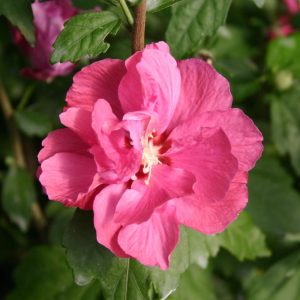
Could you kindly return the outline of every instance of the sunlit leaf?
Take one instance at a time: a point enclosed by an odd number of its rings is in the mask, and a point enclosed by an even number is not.
[[[166,38],[171,48],[172,53],[175,57],[180,58],[195,54],[201,47],[204,41],[205,37],[214,35],[220,26],[224,24],[226,19],[231,2],[231,0],[184,0],[173,6],[172,15],[166,34]]]
[[[81,14],[73,17],[66,22],[64,29],[60,34],[54,44],[54,52],[52,53],[51,62],[54,63],[68,61],[75,62],[85,56],[93,58],[102,53],[105,53],[109,47],[109,44],[105,40],[108,35],[111,34],[115,35],[119,30],[121,23],[120,19],[114,14],[108,11],[104,11],[102,12],[93,12]]]

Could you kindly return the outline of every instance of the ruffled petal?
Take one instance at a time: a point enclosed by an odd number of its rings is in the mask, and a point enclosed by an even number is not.
[[[122,249],[129,255],[144,264],[150,266],[158,266],[165,271],[169,266],[169,261],[171,253],[174,249],[178,241],[178,225],[177,223],[175,207],[170,205],[164,205],[161,207],[157,208],[150,218],[150,219],[143,223],[129,225],[120,230],[118,238],[118,242]]]
[[[188,172],[181,169],[173,168],[166,165],[158,165],[153,168],[150,180],[149,185],[146,185],[144,180],[137,180],[132,184],[132,188],[125,191],[118,204],[116,209],[115,220],[124,225],[132,223],[139,223],[148,219],[156,208],[168,200],[177,197],[183,197],[183,195],[187,195],[193,193],[193,185],[195,181],[195,177]]]
[[[144,50],[135,54],[126,61],[127,72],[120,83],[119,90],[119,97],[124,112],[145,111],[151,113],[152,117],[150,130],[155,130],[161,134],[167,127],[172,117],[179,99],[180,89],[180,74],[175,60],[166,50],[162,43],[156,47],[153,45],[144,49]]]
[[[96,103],[92,115],[92,126],[97,135],[99,143],[107,157],[111,162],[112,170],[117,174],[117,182],[126,182],[138,171],[141,158],[141,153],[131,146],[129,142],[128,133],[122,127],[122,122],[119,122],[116,116],[114,115],[108,102],[100,99]]]
[[[118,256],[123,257],[128,257],[120,247],[117,240],[118,234],[122,226],[118,223],[114,222],[113,218],[115,211],[116,206],[122,194],[125,190],[125,185],[121,184],[116,184],[105,187],[96,197],[93,205],[94,217],[94,226],[96,230],[97,237],[97,241],[109,249]]]
[[[222,200],[215,202],[203,202],[196,194],[188,197],[175,199],[171,200],[171,202],[176,208],[176,212],[179,223],[192,228],[206,234],[215,234],[224,231],[226,227],[236,219],[241,211],[245,208],[248,200],[248,194],[246,182],[247,182],[247,172],[239,172],[232,182],[226,195]]]
[[[62,152],[68,152],[87,155],[89,146],[74,132],[67,128],[62,128],[64,129],[59,129],[49,133],[47,137],[43,140],[42,144],[43,148],[41,150],[38,155],[38,159],[40,163],[46,159],[52,156],[57,153]]]
[[[83,209],[90,209],[90,200],[84,196],[97,186],[97,183],[93,181],[96,174],[96,166],[92,157],[78,154],[76,153],[58,153],[43,161],[41,165],[41,172],[39,179],[45,190],[50,200],[55,200],[61,202],[67,206],[79,207]]]
[[[225,134],[221,129],[211,130],[202,129],[200,132],[199,130],[197,139],[186,132],[185,137],[179,137],[179,135],[177,140],[175,134],[171,136],[172,147],[168,152],[164,154],[172,167],[181,168],[193,174],[196,178],[196,182],[194,186],[194,190],[198,197],[212,201],[217,201],[224,198],[225,195],[233,178],[237,171],[237,160],[231,153],[231,149],[229,141]]]
[[[92,111],[95,103],[98,99],[104,99],[109,102],[115,114],[120,118],[121,118],[123,114],[118,98],[118,87],[120,82],[126,71],[125,66],[123,61],[115,59],[105,59],[94,63],[84,68],[74,76],[72,85],[67,94],[67,102],[69,107],[80,107]]]
[[[180,70],[181,78],[181,90],[180,99],[170,125],[169,130],[177,126],[177,125],[194,117],[198,116],[202,113],[207,111],[226,110],[230,108],[232,104],[232,96],[230,90],[229,82],[225,78],[215,71],[213,67],[207,63],[199,59],[190,59],[177,62]]]
[[[91,145],[96,144],[97,142],[96,134],[94,132],[91,125],[92,124],[91,113],[90,111],[85,110],[81,108],[73,107],[71,107],[64,112],[60,114],[60,119],[61,123],[75,132],[86,142]]]
[[[240,109],[231,109],[226,111],[222,111],[208,112],[201,115],[186,122],[174,129],[170,136],[170,139],[185,139],[188,134],[197,137],[203,128],[221,128],[230,142],[231,148],[231,153],[237,158],[239,165],[239,170],[248,171],[253,168],[256,162],[261,156],[263,149],[262,140],[263,142],[263,136],[250,118],[245,115]]]

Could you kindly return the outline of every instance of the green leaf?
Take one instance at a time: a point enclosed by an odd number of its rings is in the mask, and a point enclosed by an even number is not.
[[[0,0],[0,15],[4,15],[12,24],[18,27],[28,42],[33,45],[35,41],[35,36],[33,22],[33,16],[31,6],[31,2],[27,0]]]
[[[292,72],[295,76],[300,76],[300,60],[298,59],[300,56],[300,33],[296,33],[287,37],[276,38],[269,43],[267,51],[267,63],[266,61],[267,66],[273,73],[277,73],[282,70],[288,71]]]
[[[52,128],[52,123],[48,116],[39,112],[28,110],[22,111],[24,110],[20,111],[16,111],[15,115],[15,119],[18,125],[18,126],[23,132],[29,136],[33,136],[44,137]]]
[[[264,232],[277,238],[282,237],[288,233],[300,233],[300,199],[299,195],[292,187],[293,181],[289,174],[285,171],[276,158],[265,155],[257,164],[255,168],[251,171],[249,179],[249,202],[247,208],[255,224],[257,224]]]
[[[58,37],[54,44],[54,51],[51,57],[51,62],[53,63],[69,61],[74,62],[85,56],[93,58],[102,53],[105,53],[109,47],[109,44],[104,41],[109,34],[115,35],[119,30],[121,23],[120,19],[114,14],[108,11],[104,11],[100,12],[93,12],[81,14],[73,17],[66,22],[63,30]]]
[[[40,246],[32,249],[23,260],[16,270],[15,277],[16,288],[7,298],[7,300],[17,300],[21,299],[26,300],[37,299],[50,300],[65,299],[82,300],[86,299],[93,300],[99,299],[99,292],[100,286],[99,282],[94,282],[92,285],[84,287],[78,287],[73,282],[72,274],[66,263],[65,256],[65,252],[62,247],[52,246]]]
[[[269,256],[270,252],[266,246],[265,241],[265,237],[261,230],[252,223],[251,219],[247,213],[243,212],[234,223],[229,226],[222,234],[218,235],[221,245],[230,252],[241,261],[245,259],[254,259],[257,257],[262,257]]]
[[[31,209],[32,205],[36,200],[36,195],[32,179],[30,175],[26,170],[15,166],[11,166],[4,180],[2,194],[2,203],[4,211],[6,212],[11,220],[19,226],[22,231],[27,231],[31,217],[32,210]]]
[[[256,279],[251,285],[248,291],[248,300],[280,300],[284,299],[293,300],[298,300],[300,293],[300,253],[298,252],[283,259],[274,265],[264,274]]]
[[[162,271],[158,268],[151,268],[151,279],[157,292],[162,299],[166,299],[179,286],[180,276],[192,264],[197,264],[203,268],[207,267],[209,258],[216,256],[219,250],[219,239],[215,236],[206,236],[189,228],[181,227],[180,230],[180,241],[171,257],[170,266],[168,270]]]
[[[265,2],[265,0],[251,0],[260,8],[262,8],[264,6]]]
[[[180,2],[173,6],[171,19],[166,34],[166,39],[171,48],[173,55],[178,58],[185,57],[196,53],[201,47],[206,37],[215,34],[218,28],[225,23],[228,12],[231,2],[231,0],[186,0]]]
[[[67,259],[69,264],[72,268],[74,273],[75,281],[78,285],[86,285],[96,278],[102,278],[106,273],[113,262],[114,258],[113,254],[101,245],[96,242],[96,233],[93,224],[92,213],[78,210],[75,213],[73,218],[64,235],[64,239],[63,243],[67,250]]]
[[[291,162],[297,174],[300,175],[300,104],[299,106],[300,88],[294,88],[284,93],[272,98],[271,106],[272,134],[273,139],[278,150],[282,155],[289,154],[291,158]]]
[[[172,300],[193,299],[202,300],[217,300],[214,290],[214,288],[211,276],[211,272],[209,269],[203,270],[199,266],[195,265],[191,265],[187,271],[181,275],[179,288],[175,292],[169,299]]]
[[[69,227],[66,231],[64,239],[64,244],[67,249],[67,255],[68,261],[73,270],[76,283],[80,285],[84,285],[89,283],[96,278],[101,281],[104,293],[107,299],[147,299],[148,292],[150,288],[149,275],[149,270],[134,260],[123,259],[116,257],[108,250],[96,242],[96,234],[93,225],[91,212],[77,211],[72,220]]]

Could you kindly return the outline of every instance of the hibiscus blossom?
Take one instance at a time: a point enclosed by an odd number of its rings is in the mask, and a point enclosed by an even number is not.
[[[41,166],[39,179],[50,199],[60,201],[65,205],[94,210],[94,224],[99,242],[120,257],[132,257],[147,265],[157,265],[164,269],[168,268],[170,255],[177,243],[180,223],[206,234],[213,234],[223,231],[245,207],[247,202],[247,174],[262,153],[262,136],[251,120],[240,109],[231,109],[232,99],[228,82],[207,63],[198,59],[190,59],[177,62],[170,54],[167,43],[161,42],[147,46],[143,51],[136,53],[126,60],[105,59],[87,66],[74,77],[74,82],[67,95],[67,108],[59,117],[66,128],[53,131],[43,142],[43,148],[39,154]]]
[[[64,76],[70,73],[74,69],[75,65],[69,62],[61,63],[57,63],[53,65],[50,64],[50,56],[53,49],[52,45],[63,28],[64,22],[78,12],[70,0],[52,0],[44,2],[40,2],[37,0],[31,5],[33,13],[36,42],[34,47],[31,47],[22,35],[18,30],[14,30],[14,39],[16,44],[20,46],[21,49],[28,59],[30,63],[31,67],[22,70],[22,75],[39,80],[49,81],[58,76]]]

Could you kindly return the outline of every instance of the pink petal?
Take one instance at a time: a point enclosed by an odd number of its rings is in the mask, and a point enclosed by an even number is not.
[[[296,0],[284,0],[285,3],[291,14],[297,14],[300,10],[300,5],[298,1]]]
[[[52,65],[49,63],[51,53],[53,49],[52,46],[63,27],[65,21],[78,12],[69,0],[57,0],[53,1],[42,2],[36,1],[32,4],[32,8],[34,20],[36,43],[34,47],[31,47],[24,38],[18,32],[15,37],[15,42],[19,45],[23,52],[30,62],[31,66],[22,70],[22,74],[29,77],[39,80],[49,81],[50,80],[57,76],[63,76],[69,74],[74,69],[75,65],[68,62],[64,63],[59,63]]]
[[[226,110],[230,108],[232,104],[232,96],[230,90],[229,82],[225,78],[215,71],[213,67],[207,63],[199,59],[190,59],[177,62],[180,70],[181,78],[181,93],[179,101],[170,126],[169,127],[170,129],[193,117],[198,116],[205,111]]]
[[[80,207],[81,208],[86,209],[90,208],[90,199],[83,197],[97,184],[93,183],[96,172],[96,166],[93,159],[89,156],[82,155],[75,153],[58,153],[43,161],[41,165],[41,173],[39,180],[44,187],[49,199],[58,201],[68,206]]]
[[[185,137],[176,136],[176,134],[172,132],[170,138],[172,142],[172,146],[170,150],[164,154],[170,162],[171,167],[181,168],[193,174],[197,178],[194,187],[195,192],[199,198],[209,201],[218,201],[224,197],[233,178],[237,171],[237,160],[231,153],[231,148],[228,139],[222,130],[218,129],[214,130],[201,129],[203,130],[198,132],[199,137],[195,138],[187,132]]]
[[[183,197],[183,195],[187,195],[193,192],[193,186],[195,179],[193,175],[183,170],[170,167],[166,165],[158,165],[153,168],[149,185],[145,184],[144,180],[138,180],[134,182],[131,189],[127,189],[121,198],[116,208],[115,221],[123,224],[138,223],[142,222],[148,219],[156,208],[168,200],[177,197]]]
[[[180,92],[180,74],[175,60],[168,52],[160,50],[161,46],[157,45],[156,49],[154,46],[146,48],[142,51],[135,54],[126,61],[127,72],[120,83],[119,90],[119,97],[124,112],[143,111],[147,111],[152,114],[151,129],[155,129],[158,133],[162,133],[167,127],[172,117],[178,101]]]
[[[227,226],[237,218],[239,214],[246,206],[248,199],[248,194],[246,182],[247,182],[247,173],[240,172],[233,181],[230,186],[225,198],[219,201],[208,203],[210,202],[204,202],[195,195],[179,199],[174,199],[170,202],[176,207],[177,216],[179,223],[187,226],[206,234],[215,234],[224,231]]]
[[[111,106],[115,114],[119,117],[121,117],[123,113],[118,98],[118,87],[120,82],[126,71],[125,66],[123,61],[115,59],[104,59],[94,63],[84,68],[74,76],[72,85],[67,94],[67,100],[68,106],[73,107],[71,106],[80,107],[92,111],[94,105],[98,99],[105,99]]]
[[[52,156],[57,153],[62,152],[69,152],[88,155],[88,145],[74,132],[67,128],[62,128],[64,129],[59,129],[49,133],[47,137],[43,140],[42,144],[43,148],[41,150],[38,155],[38,159],[40,163],[46,159]]]
[[[60,120],[62,124],[69,128],[76,133],[87,143],[91,145],[96,144],[97,142],[96,134],[94,132],[91,125],[92,124],[91,113],[90,111],[85,110],[81,108],[73,107],[71,107],[64,112],[60,114]]]
[[[178,239],[178,226],[176,218],[175,207],[170,205],[164,205],[164,206],[157,208],[150,218],[150,219],[143,223],[129,225],[120,230],[118,238],[118,242],[121,247],[127,254],[141,262],[143,264],[150,266],[158,266],[165,271],[169,266],[170,255],[177,243]]]
[[[115,255],[122,257],[128,257],[120,247],[117,240],[118,234],[122,226],[118,223],[114,222],[113,218],[115,211],[116,206],[120,198],[126,187],[122,184],[117,184],[108,186],[101,191],[96,197],[94,203],[93,209],[94,213],[94,226],[96,230],[97,236],[97,241],[101,244],[110,249]]]
[[[171,133],[170,138],[180,139],[180,137],[185,137],[188,133],[197,136],[202,128],[221,128],[229,140],[231,147],[231,153],[237,158],[239,165],[239,169],[246,171],[248,171],[253,168],[256,162],[261,156],[263,150],[262,139],[263,141],[263,136],[254,124],[252,120],[248,117],[239,109],[231,109],[226,111],[221,111],[209,112],[202,114],[197,118],[192,119],[178,127]]]
[[[92,114],[92,126],[97,135],[99,143],[108,158],[112,162],[113,166],[112,168],[116,174],[117,182],[127,182],[138,170],[140,165],[141,153],[134,148],[129,144],[128,133],[122,128],[122,124],[116,117],[113,113],[109,104],[104,100],[98,100],[95,105]]]

